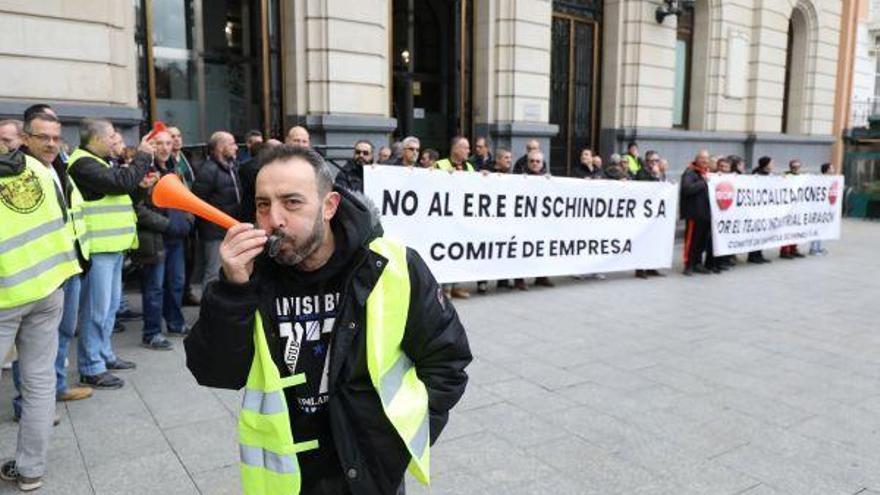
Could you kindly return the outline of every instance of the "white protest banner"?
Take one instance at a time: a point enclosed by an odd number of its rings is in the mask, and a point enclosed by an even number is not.
[[[365,193],[379,209],[386,236],[398,239],[418,252],[440,282],[457,282],[538,276],[552,276],[616,271],[620,270],[666,268],[671,266],[677,206],[677,186],[661,182],[605,181],[535,176],[453,172],[387,166],[365,167]]]
[[[741,253],[817,240],[840,238],[844,176],[812,175],[764,176],[752,175],[722,175],[712,174],[708,182],[712,217],[712,231],[713,251],[716,256]]]

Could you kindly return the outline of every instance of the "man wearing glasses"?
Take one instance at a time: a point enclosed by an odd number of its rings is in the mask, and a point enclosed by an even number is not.
[[[402,141],[401,156],[394,164],[397,165],[411,167],[418,166],[420,146],[420,140],[413,136],[408,136]]]
[[[541,153],[540,142],[536,139],[530,139],[526,145],[526,153],[515,162],[512,174],[529,174],[528,167],[529,155],[534,152],[538,152]],[[546,163],[544,163],[542,168],[546,171]]]
[[[363,193],[363,166],[373,163],[373,146],[371,142],[366,140],[360,140],[355,143],[353,158],[346,163],[340,170],[335,179],[335,184],[339,186],[355,192]]]

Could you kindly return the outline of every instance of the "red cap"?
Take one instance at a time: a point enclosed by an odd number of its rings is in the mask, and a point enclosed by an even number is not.
[[[155,121],[152,130],[147,134],[146,138],[149,142],[155,135],[166,130],[166,125],[161,121]]]

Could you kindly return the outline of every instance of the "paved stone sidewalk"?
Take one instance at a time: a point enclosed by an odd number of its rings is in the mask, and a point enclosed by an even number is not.
[[[619,273],[602,282],[558,279],[558,288],[488,295],[457,303],[475,355],[469,389],[432,454],[434,485],[430,492],[409,480],[408,494],[598,494],[659,495],[880,494],[880,327],[877,316],[880,292],[880,224],[847,220],[842,243],[827,243],[831,256],[793,261],[777,260],[763,267],[742,264],[727,274],[685,278],[677,273],[644,282]],[[130,323],[128,331],[116,337],[119,355],[137,361],[139,370],[124,375],[129,384],[120,391],[97,392],[92,400],[59,405],[64,417],[54,434],[45,494],[239,494],[235,429],[238,393],[199,388],[186,370],[180,341],[173,352],[146,351],[137,346],[140,323]],[[0,381],[0,457],[13,453],[17,428],[11,421],[9,374]],[[9,485],[0,485],[0,494],[15,493]]]

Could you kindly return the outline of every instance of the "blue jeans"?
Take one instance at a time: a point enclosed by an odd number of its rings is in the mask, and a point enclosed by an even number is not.
[[[65,364],[65,360],[68,354],[68,344],[75,335],[81,286],[81,279],[79,275],[75,275],[67,280],[62,286],[64,294],[64,302],[62,316],[58,329],[59,336],[57,356],[55,361],[56,383],[56,398],[60,396],[67,391],[67,376]],[[13,364],[12,371],[13,381],[17,394],[13,399],[13,407],[16,417],[21,415],[21,397],[20,388],[21,380],[17,359]]]
[[[83,279],[80,302],[79,321],[80,337],[78,343],[78,365],[80,374],[90,376],[106,372],[106,364],[116,362],[116,357],[113,352],[111,338],[121,291],[121,273],[123,261],[123,253],[99,253],[91,255],[91,268]]]
[[[169,331],[181,331],[185,326],[185,321],[182,312],[182,300],[186,277],[185,254],[185,244],[182,240],[174,243],[166,244],[165,249],[165,267],[164,280],[163,315]]]
[[[810,254],[814,254],[822,251],[822,245],[821,241],[816,240],[818,241],[811,241],[809,250]]]
[[[161,323],[163,312],[163,291],[165,268],[165,261],[163,254],[156,263],[141,266],[141,281],[143,324],[142,336],[144,341],[148,341],[153,336],[161,333]]]

